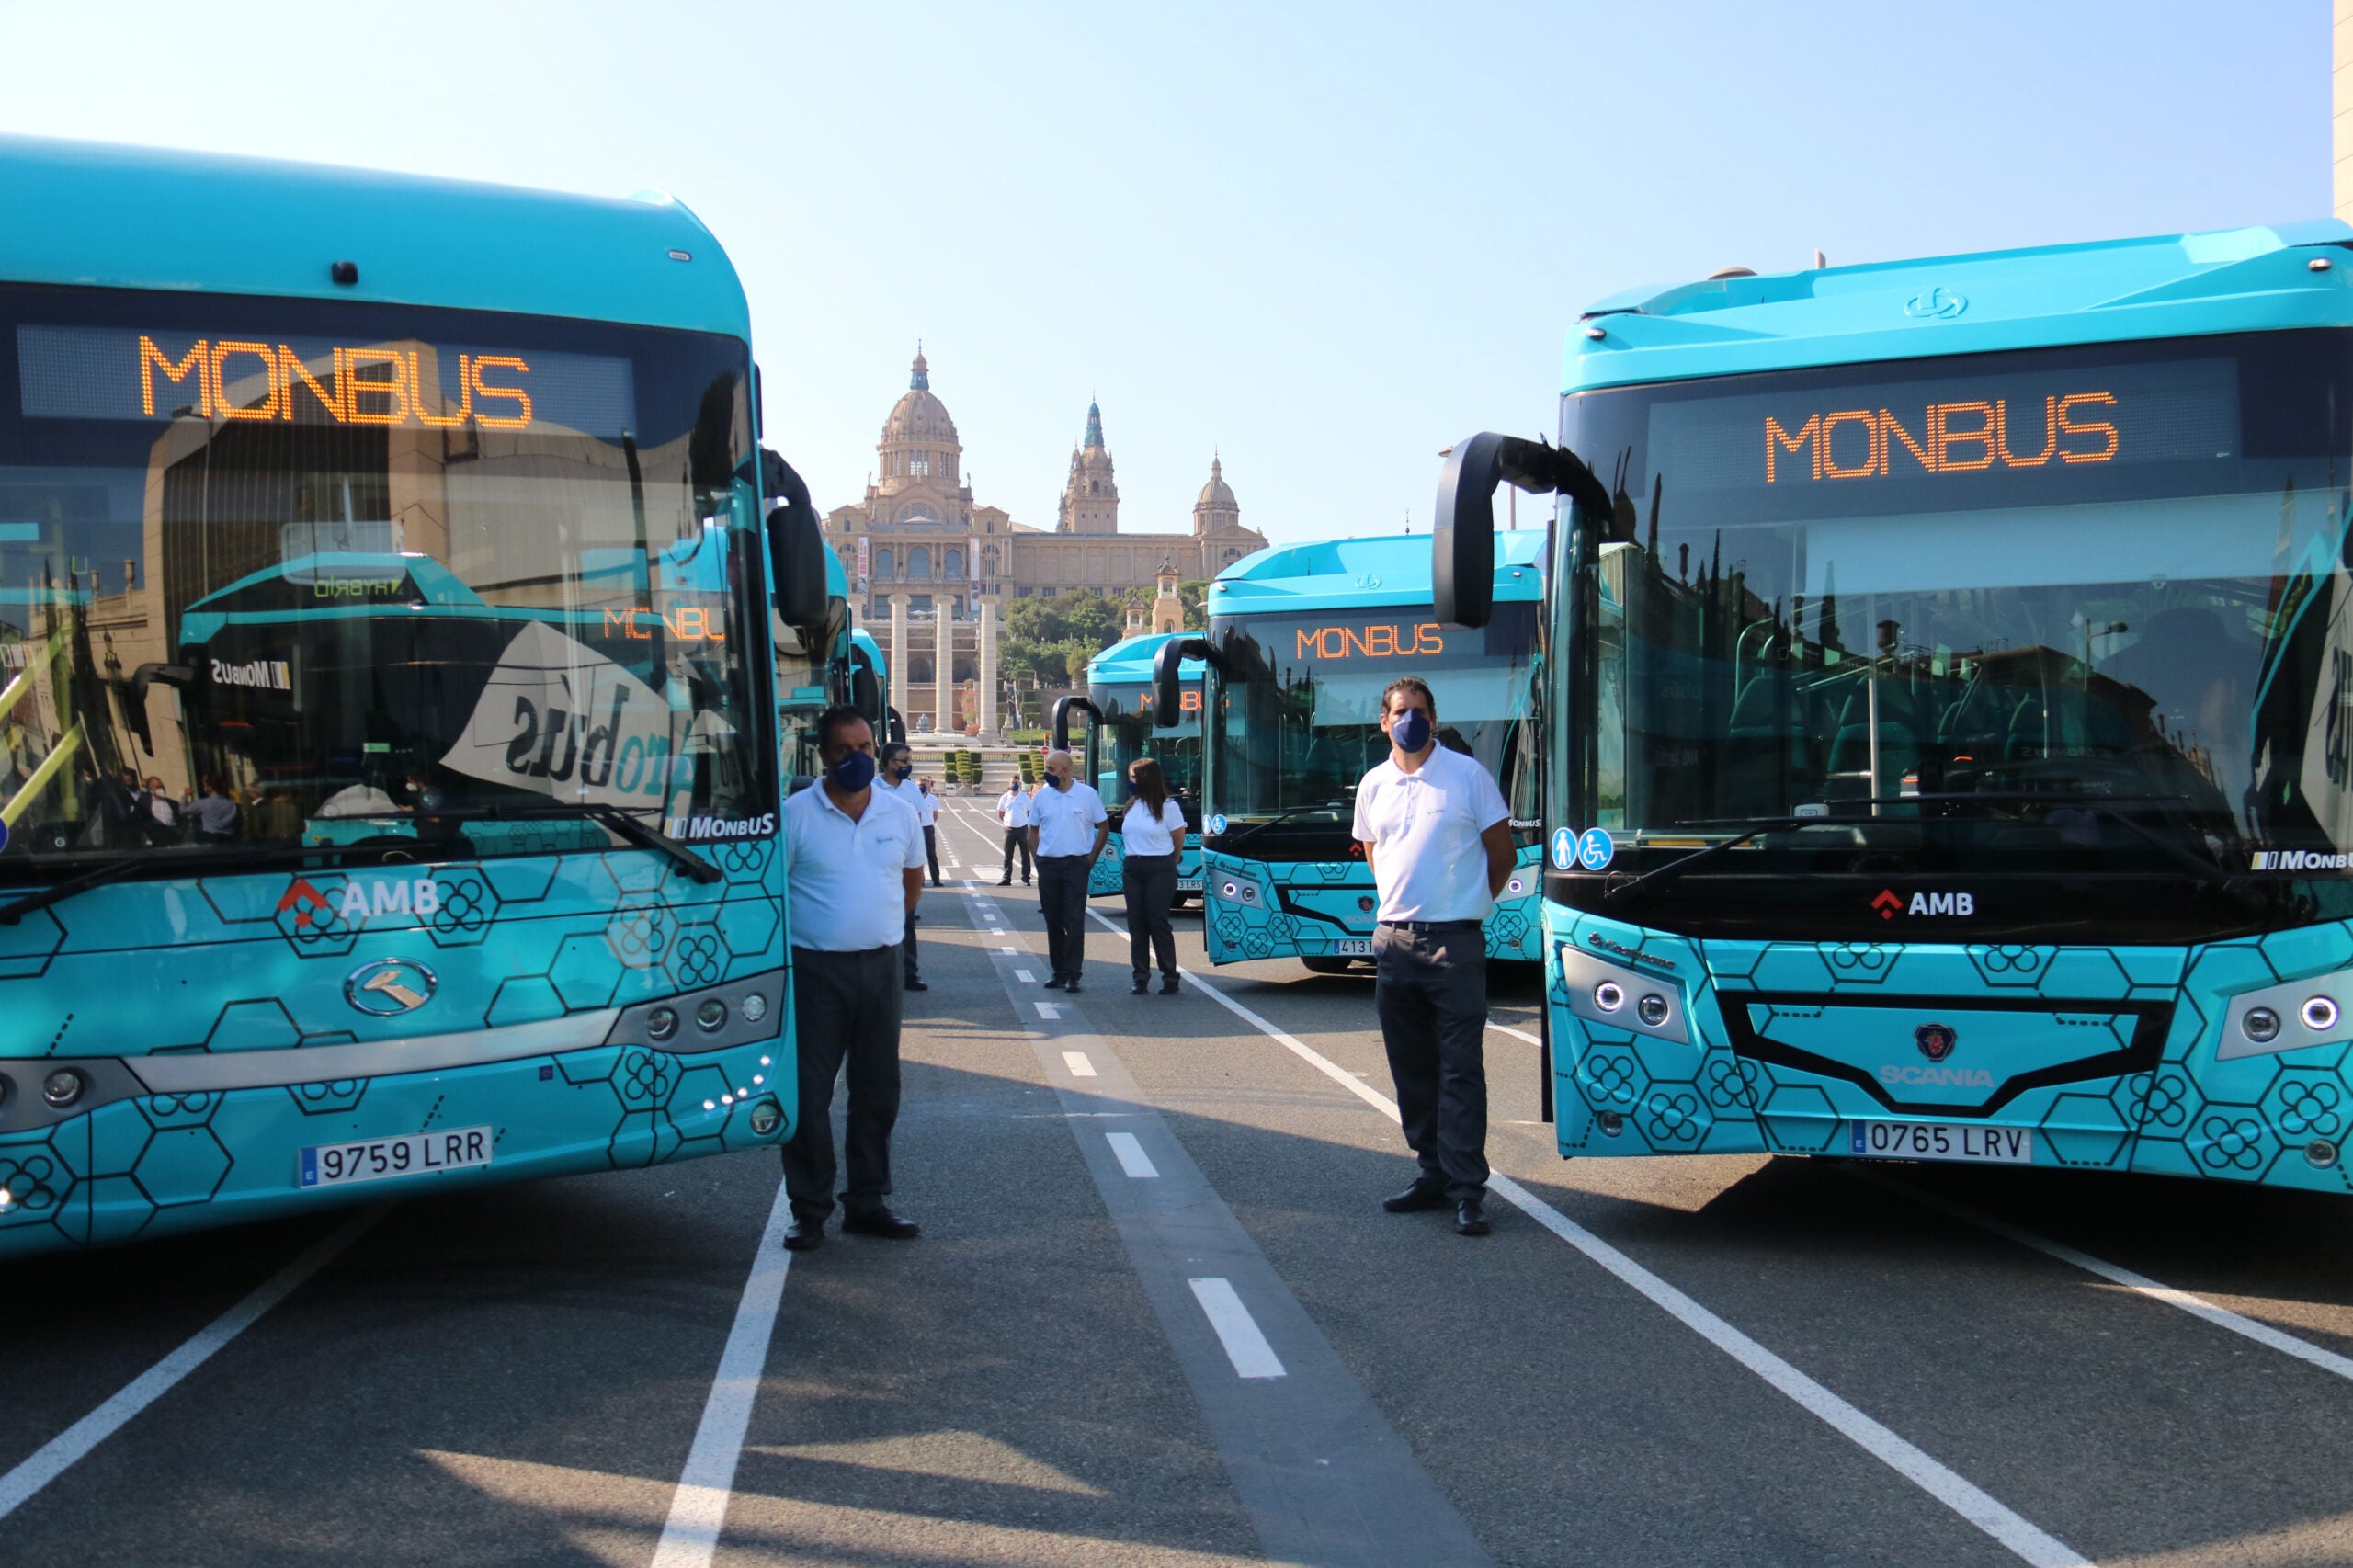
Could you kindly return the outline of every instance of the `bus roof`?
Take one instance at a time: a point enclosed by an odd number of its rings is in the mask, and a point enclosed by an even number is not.
[[[1563,391],[1807,367],[2058,346],[2353,324],[2353,227],[2334,219],[2272,227],[2059,245],[1730,278],[1628,290],[1592,306],[1570,332],[1563,356]]]
[[[850,640],[853,647],[863,651],[867,656],[870,666],[876,672],[878,678],[887,680],[887,665],[880,645],[869,631],[861,627],[851,630]]]
[[[114,145],[0,135],[0,281],[330,299],[489,310],[721,333],[748,340],[748,306],[732,263],[699,219],[667,196],[609,199],[355,169]],[[343,259],[358,265],[357,285],[335,285],[329,267]]]
[[[1099,652],[1090,662],[1087,672],[1088,684],[1119,685],[1149,685],[1154,676],[1154,661],[1161,646],[1172,639],[1199,633],[1154,632],[1131,636]],[[1197,681],[1204,673],[1204,664],[1196,658],[1181,661],[1179,675],[1181,681]]]
[[[1428,604],[1432,596],[1430,536],[1406,534],[1267,547],[1231,564],[1211,584],[1209,611],[1213,615],[1381,608]],[[1499,601],[1540,598],[1543,529],[1498,530],[1495,536],[1495,598]]]

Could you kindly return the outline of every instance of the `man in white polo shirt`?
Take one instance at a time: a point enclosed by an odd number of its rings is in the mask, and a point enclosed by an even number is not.
[[[1420,1165],[1414,1184],[1383,1202],[1392,1213],[1455,1205],[1457,1232],[1467,1236],[1489,1233],[1483,1206],[1489,1170],[1484,1154],[1487,1111],[1483,1054],[1486,1008],[1484,920],[1515,863],[1508,809],[1494,780],[1476,758],[1437,744],[1435,699],[1427,683],[1404,676],[1382,693],[1380,725],[1391,743],[1391,756],[1364,776],[1356,794],[1353,835],[1362,843],[1380,893],[1375,936],[1376,1004],[1405,1137]]]
[[[1032,867],[1028,829],[1030,816],[1030,796],[1021,789],[1017,777],[996,800],[996,811],[1005,831],[1005,861],[999,886],[1010,886],[1017,850],[1020,860],[1023,885],[1030,885]]]
[[[915,1237],[919,1227],[893,1213],[882,1200],[891,1193],[890,1140],[899,1105],[902,988],[895,981],[905,922],[919,899],[926,857],[919,821],[912,806],[876,784],[875,744],[870,723],[847,704],[826,710],[816,726],[824,773],[818,784],[790,796],[784,809],[801,1121],[781,1154],[791,1214],[784,1246],[801,1252],[822,1244],[824,1221],[835,1205],[836,1165],[830,1115],[835,1076],[847,1064],[844,1232],[897,1239]]]
[[[1047,782],[1031,800],[1029,840],[1036,864],[1041,910],[1046,925],[1052,974],[1045,988],[1081,992],[1086,903],[1091,869],[1108,839],[1108,818],[1097,790],[1074,778],[1074,760],[1070,751],[1049,751],[1044,759]]]

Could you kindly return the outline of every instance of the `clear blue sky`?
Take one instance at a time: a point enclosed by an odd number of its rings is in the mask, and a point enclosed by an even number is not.
[[[1478,428],[1552,429],[1561,341],[1580,305],[1632,284],[1688,278],[1734,261],[1764,270],[1971,249],[2318,217],[2328,210],[2329,9],[2325,0],[2139,0],[1688,4],[1091,6],[647,3],[159,6],[0,0],[0,130],[285,156],[613,194],[660,186],[689,201],[723,240],[751,290],[770,437],[809,477],[824,507],[857,499],[919,335],[961,435],[979,498],[1047,528],[1090,392],[1099,394],[1131,530],[1182,528],[1215,445],[1250,522],[1279,540],[1427,527],[1441,445]]]

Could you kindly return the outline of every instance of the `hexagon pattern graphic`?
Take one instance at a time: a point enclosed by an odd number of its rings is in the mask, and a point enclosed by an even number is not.
[[[1550,967],[1560,1143],[1564,1153],[1827,1152],[1848,1119],[1894,1115],[1846,1082],[1735,1055],[1724,1027],[1717,988],[1820,994],[1823,1007],[1783,1010],[1817,1016],[1844,994],[1945,995],[1960,1009],[1975,998],[2049,997],[2052,1002],[2155,1002],[2169,1005],[2171,1021],[2157,1065],[2144,1071],[2021,1093],[1996,1115],[1998,1124],[2033,1126],[2048,1163],[2353,1190],[2338,1149],[2353,1130],[2353,1045],[2341,1043],[2278,1056],[2216,1061],[2226,996],[2246,989],[2353,966],[2353,926],[2338,923],[2198,949],[2061,948],[2004,943],[1938,949],[1871,943],[1695,943],[1557,909],[1554,938],[1585,950],[1637,949],[1669,963],[1683,980],[1694,1044],[1672,1049],[1573,1017],[1557,963]],[[2061,1027],[2106,1030],[2102,1050],[2128,1044],[2125,1015],[2071,1014],[2054,1006],[2050,1018]],[[1622,1119],[1616,1135],[1595,1134],[1605,1111]]]
[[[415,1021],[429,1032],[564,1017],[775,970],[785,963],[780,861],[773,840],[711,846],[723,880],[706,886],[675,874],[661,858],[630,850],[587,851],[450,867],[321,871],[103,887],[0,929],[0,1056],[164,1052],[252,1053],[352,1041],[374,1027],[346,1004],[342,984],[356,957],[410,956],[434,969],[439,987]],[[278,1212],[299,1202],[294,1157],[302,1146],[483,1123],[494,1126],[495,1162],[529,1175],[631,1165],[779,1142],[789,1121],[764,1137],[749,1131],[746,1105],[788,1082],[756,1044],[690,1058],[604,1047],[430,1074],[118,1100],[45,1129],[0,1136],[0,1253],[115,1241],[227,1217]]]
[[[1367,896],[1374,890],[1361,862],[1271,862],[1211,853],[1203,856],[1204,939],[1213,964],[1269,958],[1329,956],[1335,940],[1367,940],[1375,929],[1370,914],[1347,913],[1345,927],[1324,918],[1294,915],[1284,909],[1282,889],[1319,893],[1315,908],[1330,914],[1330,888],[1358,885]],[[1540,872],[1541,850],[1530,845],[1518,851],[1515,872],[1529,892],[1498,900],[1485,925],[1487,956],[1492,960],[1537,962],[1542,956],[1541,914],[1537,891]],[[1219,888],[1225,881],[1254,889],[1256,899],[1225,898]]]

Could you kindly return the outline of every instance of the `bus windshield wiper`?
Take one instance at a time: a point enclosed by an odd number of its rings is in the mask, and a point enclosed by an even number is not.
[[[1353,804],[1347,799],[1339,799],[1313,804],[1306,804],[1286,809],[1227,839],[1222,848],[1229,848],[1274,825],[1314,812],[1336,810]]]
[[[56,881],[31,890],[0,905],[0,926],[15,926],[27,915],[74,897],[85,891],[131,878],[186,873],[198,875],[262,869],[282,865],[299,865],[319,859],[339,860],[348,856],[383,855],[386,845],[343,845],[236,846],[206,850],[181,848],[157,853],[125,853]]]
[[[1747,843],[1777,828],[1790,826],[1824,825],[1833,820],[1814,817],[1800,818],[1794,816],[1741,820],[1721,825],[1746,825],[1747,831],[1701,848],[1604,890],[1603,902],[1611,903],[1653,884],[1674,880],[1705,861]]]
[[[456,821],[481,820],[585,819],[605,826],[637,847],[652,850],[670,858],[693,881],[707,885],[722,880],[723,873],[716,866],[694,853],[687,844],[635,818],[632,811],[657,811],[658,807],[623,807],[603,802],[574,802],[552,801],[544,804],[419,810],[418,817]]]

